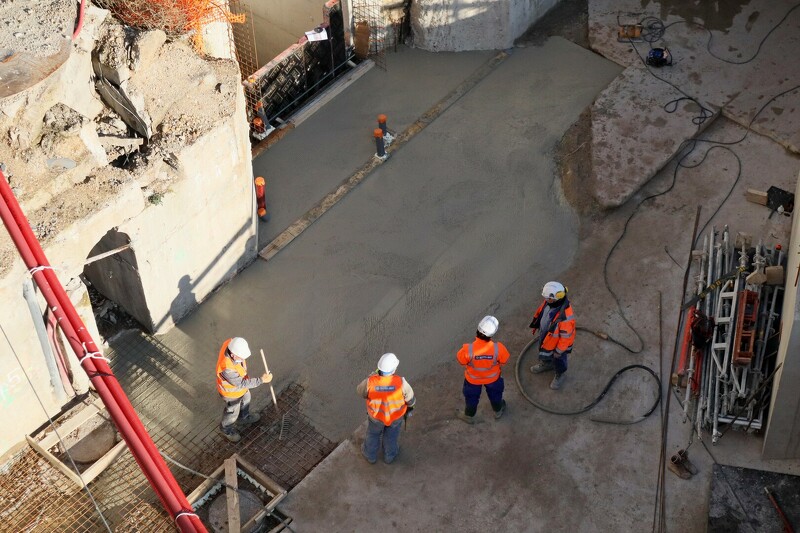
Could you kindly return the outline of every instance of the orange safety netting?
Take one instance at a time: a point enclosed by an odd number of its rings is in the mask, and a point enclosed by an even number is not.
[[[129,26],[150,29],[160,29],[173,36],[192,32],[192,40],[196,50],[202,54],[205,50],[203,39],[203,26],[213,22],[226,21],[232,24],[240,24],[245,22],[245,15],[231,13],[225,1],[201,0],[99,0],[98,4],[110,10],[116,17]]]

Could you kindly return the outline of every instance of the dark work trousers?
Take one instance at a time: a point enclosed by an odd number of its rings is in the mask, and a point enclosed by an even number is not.
[[[225,406],[221,423],[221,427],[223,431],[228,432],[233,431],[232,425],[234,425],[238,418],[248,418],[251,396],[249,390],[240,398],[231,400],[224,398],[225,402]]]
[[[477,410],[481,394],[482,388],[485,387],[490,402],[494,411],[498,411],[502,406],[503,402],[504,380],[500,376],[496,381],[483,385],[472,384],[465,379],[463,386],[463,392],[465,399],[465,409],[464,413],[468,416],[474,416]]]
[[[563,374],[567,371],[568,363],[568,354],[566,353],[560,357],[552,357],[544,356],[540,354],[539,357],[540,360],[546,362],[552,362],[554,366],[555,373],[559,375]]]
[[[393,462],[399,451],[399,437],[403,418],[398,419],[388,426],[381,422],[368,416],[368,423],[362,453],[369,463],[375,463],[377,459],[377,454],[382,444],[383,450],[383,461],[388,464]]]

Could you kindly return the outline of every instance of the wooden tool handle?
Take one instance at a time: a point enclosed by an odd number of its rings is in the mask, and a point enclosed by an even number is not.
[[[263,349],[260,349],[260,352],[263,364],[264,364],[265,372],[265,373],[269,373],[269,372]]]

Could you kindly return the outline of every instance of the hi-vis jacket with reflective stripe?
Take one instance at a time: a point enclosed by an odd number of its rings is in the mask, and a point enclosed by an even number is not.
[[[235,385],[224,379],[222,374],[227,370],[232,370],[242,379],[246,378],[247,372],[245,360],[238,363],[234,362],[232,358],[226,356],[226,350],[232,339],[227,339],[223,344],[219,353],[216,370],[217,391],[226,399],[234,399],[242,397],[248,390],[246,386]]]
[[[501,377],[501,365],[505,365],[511,355],[503,344],[495,341],[485,341],[477,337],[472,344],[464,344],[457,354],[457,359],[460,364],[465,366],[465,378],[469,383],[480,385],[492,383]]]
[[[403,416],[407,410],[406,400],[403,391],[403,378],[395,375],[382,376],[374,373],[367,378],[366,405],[369,416],[381,422],[388,426]]]
[[[575,337],[575,321],[573,311],[570,302],[565,300],[561,306],[552,311],[556,314],[552,319],[546,332],[540,331],[541,340],[540,355],[560,357],[571,352]],[[535,312],[530,327],[534,329],[539,329],[542,311],[546,304],[544,300]]]

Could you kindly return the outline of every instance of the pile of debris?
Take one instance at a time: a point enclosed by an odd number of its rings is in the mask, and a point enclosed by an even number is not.
[[[786,258],[780,244],[766,247],[760,239],[755,247],[749,234],[738,233],[733,242],[728,225],[721,232],[714,229],[704,236],[702,249],[694,251],[696,295],[684,305],[682,347],[676,373],[672,377],[673,386],[686,389],[682,392],[684,421],[691,420],[698,435],[705,431],[710,432],[714,444],[730,427],[738,427],[748,431],[758,431],[765,425],[772,378],[777,370],[776,359],[779,336],[780,314],[784,288]],[[720,425],[728,425],[724,432],[720,430]]]
[[[192,47],[190,35],[172,38],[160,30],[145,30],[124,25],[105,10],[88,5],[81,32],[69,46],[69,57],[59,69],[36,85],[0,100],[0,159],[13,190],[40,239],[49,240],[61,229],[109,204],[121,186],[136,183],[150,203],[168,193],[171,184],[182,176],[177,154],[235,112],[237,93],[240,89],[238,65],[232,60],[200,57]],[[10,4],[20,12],[12,18],[43,20],[41,10],[53,6],[29,1]],[[4,232],[0,232],[0,264],[7,265],[14,250]]]

